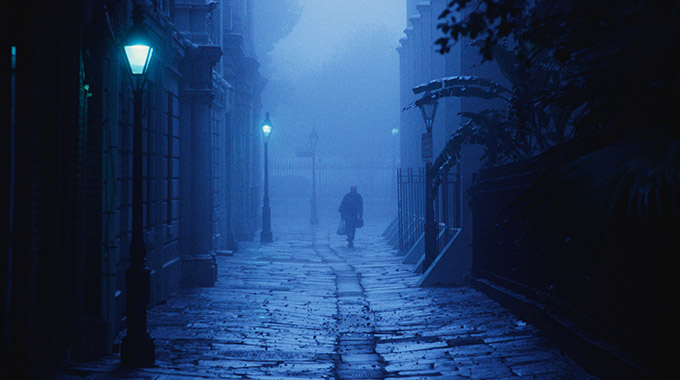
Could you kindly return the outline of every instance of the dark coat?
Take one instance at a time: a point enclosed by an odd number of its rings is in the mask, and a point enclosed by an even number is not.
[[[350,192],[345,195],[342,201],[338,210],[341,214],[346,224],[351,225],[357,225],[358,219],[363,217],[363,200],[360,194],[356,192]]]

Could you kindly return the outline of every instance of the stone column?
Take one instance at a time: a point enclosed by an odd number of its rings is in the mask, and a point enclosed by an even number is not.
[[[250,219],[249,211],[250,187],[249,162],[250,164],[249,136],[250,130],[249,125],[247,93],[244,91],[242,83],[238,83],[235,91],[234,124],[235,139],[237,144],[236,148],[233,174],[235,192],[234,196],[233,225],[235,236],[238,241],[249,241],[253,239],[253,232],[249,223]]]
[[[234,232],[233,222],[234,200],[234,189],[233,185],[234,177],[234,139],[233,110],[230,110],[225,117],[225,127],[224,131],[225,147],[225,167],[226,169],[224,174],[225,178],[224,187],[225,185],[225,197],[224,201],[225,211],[225,229],[223,232],[225,235],[225,245],[227,250],[236,251],[238,247]]]
[[[183,188],[187,190],[180,198],[186,219],[180,221],[185,225],[183,229],[184,249],[181,256],[182,264],[182,287],[200,287],[213,286],[216,279],[216,264],[212,241],[213,202],[212,179],[211,107],[214,95],[212,87],[212,69],[221,56],[221,48],[214,46],[191,47],[187,53],[183,70],[182,97],[184,104],[183,111],[190,113],[181,119],[185,124],[182,129],[184,139],[185,135],[190,135],[190,139],[183,140],[184,160],[189,160],[190,164],[182,165],[181,181],[185,182]]]
[[[420,144],[413,144],[412,141],[419,141],[424,130],[420,113],[417,109],[415,110],[410,110],[406,112],[406,121],[407,127],[403,128],[401,139],[403,146],[408,147],[402,155],[403,159],[406,155],[409,159],[402,162],[403,167],[410,167],[412,168],[420,166],[422,162],[420,155]],[[405,78],[408,90],[407,95],[407,102],[410,103],[417,100],[411,89],[418,84],[423,83],[419,81],[420,74],[418,70],[417,57],[419,53],[418,46],[416,42],[416,35],[414,27],[414,20],[420,19],[414,15],[410,20],[411,25],[405,29],[407,45],[405,45],[406,49],[406,71]]]
[[[417,5],[417,9],[420,15],[422,59],[422,68],[423,82],[429,81],[435,79],[438,73],[436,75],[433,70],[433,62],[434,44],[433,29],[432,10],[430,4],[422,2]]]
[[[417,14],[411,17],[411,23],[413,27],[413,42],[414,64],[414,86],[418,85],[424,82],[428,76],[424,75],[423,58],[423,32],[421,14]]]

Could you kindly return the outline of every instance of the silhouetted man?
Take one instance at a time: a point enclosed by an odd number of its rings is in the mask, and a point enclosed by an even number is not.
[[[363,208],[363,200],[361,196],[357,191],[357,185],[351,185],[350,192],[345,195],[338,210],[341,214],[342,219],[345,221],[348,245],[349,248],[354,246],[353,242],[355,236],[356,228],[362,226]]]

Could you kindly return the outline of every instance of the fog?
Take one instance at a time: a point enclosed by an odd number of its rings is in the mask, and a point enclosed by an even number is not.
[[[397,46],[404,29],[405,5],[391,0],[377,0],[369,2],[358,0],[299,0],[300,19],[290,33],[276,43],[271,51],[265,52],[263,74],[269,80],[263,95],[263,110],[269,110],[276,128],[271,138],[271,159],[282,159],[294,156],[296,144],[305,143],[312,127],[316,127],[319,136],[318,157],[335,157],[353,160],[390,160],[390,129],[398,126],[399,114],[399,72]],[[270,31],[255,29],[256,43],[260,34],[266,34]],[[265,13],[267,8],[261,6],[260,11]],[[260,0],[260,4],[272,1]]]
[[[257,56],[262,63],[261,71],[267,82],[263,95],[263,113],[269,111],[274,129],[269,140],[270,162],[272,166],[272,198],[274,204],[287,191],[276,172],[276,165],[285,162],[296,162],[303,166],[311,160],[295,156],[299,147],[307,145],[310,132],[315,128],[319,137],[316,154],[321,172],[325,163],[331,162],[349,165],[356,163],[392,167],[394,160],[394,139],[390,130],[399,127],[399,58],[396,50],[405,26],[405,3],[391,0],[316,0],[282,1],[260,0],[255,3],[256,20],[254,32]],[[319,183],[320,197],[329,196],[336,199],[349,189],[350,182],[381,174],[368,171],[348,177],[337,191],[325,188],[331,184]],[[371,199],[379,196],[368,192],[391,192],[391,184],[368,187],[360,185],[359,192]],[[296,189],[287,189],[294,194],[304,189],[299,182]],[[380,177],[389,180],[391,173],[387,172]],[[323,173],[319,173],[319,181],[324,181]]]

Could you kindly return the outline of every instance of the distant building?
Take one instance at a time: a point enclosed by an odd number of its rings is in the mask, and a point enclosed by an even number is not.
[[[11,103],[5,109],[11,126],[3,130],[9,149],[8,255],[3,255],[0,282],[2,286],[2,368],[32,379],[47,376],[65,359],[86,360],[111,351],[116,336],[125,326],[125,283],[131,226],[132,95],[123,57],[114,42],[129,28],[131,10],[136,1],[70,0],[52,3],[27,0],[20,6],[7,5],[12,52],[12,71],[2,76],[11,86]],[[156,46],[143,99],[144,171],[144,226],[148,266],[151,270],[150,304],[158,304],[181,287],[212,286],[216,278],[215,251],[236,248],[237,240],[252,240],[258,227],[261,139],[259,131],[260,95],[264,87],[252,49],[252,0],[207,1],[203,0],[138,0],[145,8],[145,23],[155,39]]]

